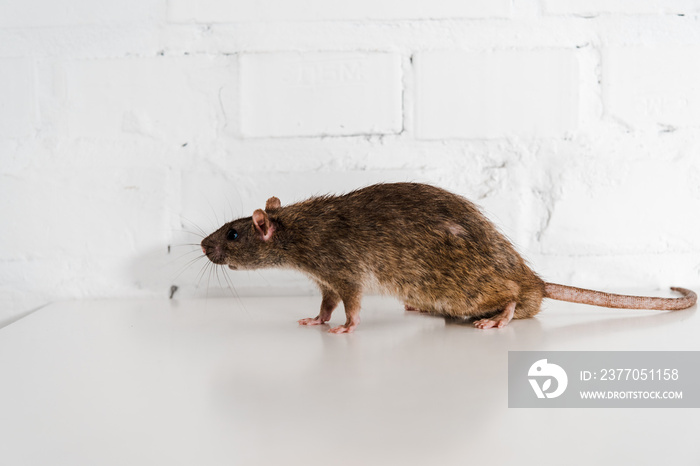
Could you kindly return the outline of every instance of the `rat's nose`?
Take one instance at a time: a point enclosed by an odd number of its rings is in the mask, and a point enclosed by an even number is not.
[[[219,264],[223,262],[223,254],[222,250],[220,246],[203,241],[201,244],[202,251],[207,258],[213,262]]]

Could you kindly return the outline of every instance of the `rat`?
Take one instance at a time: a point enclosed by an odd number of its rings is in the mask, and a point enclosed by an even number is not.
[[[319,196],[285,206],[275,197],[268,199],[264,209],[256,209],[251,216],[228,222],[201,242],[202,251],[214,264],[227,265],[230,269],[289,268],[302,272],[317,284],[322,294],[320,313],[315,317],[298,320],[299,325],[309,326],[325,324],[339,303],[344,302],[346,324],[329,329],[330,333],[352,333],[360,322],[360,308],[363,291],[371,289],[395,296],[404,302],[406,310],[417,310],[451,317],[474,318],[474,325],[479,329],[502,328],[513,319],[530,318],[537,314],[544,298],[616,308],[670,310],[684,309],[695,305],[697,297],[693,291],[682,288],[671,288],[683,296],[674,298],[642,297],[613,294],[546,282],[533,271],[507,238],[467,199],[431,185],[415,183],[381,183],[343,194]]]

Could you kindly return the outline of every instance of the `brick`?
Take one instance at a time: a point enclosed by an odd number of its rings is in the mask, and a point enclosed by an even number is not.
[[[637,0],[633,1],[623,0],[543,0],[543,9],[545,13],[550,14],[564,15],[568,14],[579,15],[594,15],[607,13],[636,14],[665,14],[663,13],[675,14],[688,13],[700,11],[700,4],[695,0]]]
[[[245,137],[326,136],[331,135],[381,134],[399,133],[402,128],[402,93],[400,56],[388,53],[266,53],[262,54],[244,54],[240,56],[241,94],[241,133]]]
[[[191,22],[218,23],[252,21],[304,21],[327,20],[375,20],[408,19],[508,17],[510,10],[510,0],[457,1],[449,0],[436,0],[429,2],[410,0],[399,2],[395,0],[358,0],[351,2],[329,2],[325,0],[267,0],[263,9],[259,3],[240,0],[170,0],[168,4],[168,19],[173,22]]]
[[[465,138],[495,138],[508,136],[541,137],[560,136],[576,128],[578,116],[578,65],[573,52],[560,50],[467,52],[457,51],[421,52],[414,57],[416,76],[416,135],[422,139]]]
[[[225,117],[219,97],[220,90],[233,84],[235,69],[233,61],[226,58],[187,57],[183,58],[159,58],[155,57],[74,61],[64,64],[65,86],[65,113],[66,136],[73,137],[115,139],[131,135],[137,135],[185,143],[193,138],[215,138],[217,127]]]
[[[96,24],[158,20],[162,6],[160,0],[127,0],[119,2],[111,2],[84,0],[67,0],[58,2],[42,0],[2,0],[2,14],[0,14],[0,27],[45,27]]]
[[[30,136],[35,129],[37,121],[35,96],[33,62],[29,59],[1,59],[0,64],[0,138],[21,138]]]
[[[166,213],[163,209],[167,176],[165,169],[82,167],[76,164],[65,170],[36,170],[20,175],[0,177],[0,198],[17,200],[0,203],[0,217],[7,220],[4,228],[0,229],[0,260],[23,261],[27,262],[50,258],[62,260],[72,268],[73,273],[81,273],[88,263],[99,264],[106,260],[117,265],[137,253],[145,252],[165,239]]]
[[[542,237],[542,251],[547,254],[601,255],[652,254],[700,250],[700,239],[697,234],[697,219],[687,213],[700,211],[700,197],[696,195],[697,170],[680,163],[674,166],[667,161],[637,160],[632,163],[611,161],[608,166],[620,169],[599,167],[600,181],[593,186],[581,180],[571,180],[564,187],[562,197],[554,205],[550,219]],[[614,172],[614,182],[605,182],[605,176]]]
[[[700,46],[684,46],[659,48],[641,47],[611,47],[604,52],[603,65],[604,102],[606,111],[629,124],[640,128],[666,129],[677,126],[700,126],[700,70],[693,59],[700,56]]]

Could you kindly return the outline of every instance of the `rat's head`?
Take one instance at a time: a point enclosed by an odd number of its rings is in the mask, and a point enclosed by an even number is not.
[[[214,264],[227,265],[232,269],[253,269],[276,266],[280,260],[275,241],[276,226],[267,213],[280,207],[280,200],[274,197],[267,201],[265,210],[259,209],[255,210],[252,216],[235,220],[224,225],[201,242],[202,251]]]

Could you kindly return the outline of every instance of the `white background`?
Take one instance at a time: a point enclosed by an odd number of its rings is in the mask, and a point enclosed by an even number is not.
[[[0,0],[0,326],[47,302],[88,297],[167,297],[172,284],[179,286],[178,297],[223,294],[219,280],[202,271],[203,260],[186,266],[196,256],[199,228],[208,232],[235,216],[248,216],[274,194],[286,204],[318,193],[343,192],[378,181],[428,181],[477,201],[546,280],[587,287],[654,289],[671,285],[697,287],[700,272],[700,0],[587,1],[579,0],[343,1],[148,0],[102,1]],[[307,280],[291,272],[228,273],[240,295],[314,292]]]

